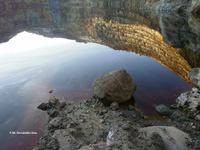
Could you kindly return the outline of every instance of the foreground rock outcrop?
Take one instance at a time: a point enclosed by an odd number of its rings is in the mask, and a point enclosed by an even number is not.
[[[127,70],[121,69],[123,70],[117,70],[107,73],[101,75],[94,81],[93,86],[93,95],[101,100],[105,103],[118,102],[123,102],[131,99],[132,96],[136,89],[136,85],[133,81],[131,77],[126,71]]]
[[[38,108],[48,113],[49,117],[43,136],[38,143],[34,150],[45,150],[43,149],[63,150],[140,150],[198,150],[200,141],[200,123],[199,125],[200,117],[199,109],[200,99],[200,93],[199,89],[195,88],[177,98],[177,104],[173,105],[169,108],[163,105],[159,105],[155,108],[159,113],[168,117],[166,121],[152,120],[145,116],[135,107],[129,103],[120,103],[122,98],[129,94],[129,97],[124,100],[130,99],[136,87],[128,73],[124,70],[117,70],[100,76],[96,79],[93,86],[94,90],[94,96],[81,103],[75,103],[62,101],[55,97],[50,98],[48,102],[40,104]],[[109,100],[110,104],[106,104],[102,99]],[[122,90],[123,93],[119,94]]]
[[[170,149],[179,150],[183,149],[185,150],[198,149],[198,145],[200,130],[199,122],[197,122],[187,117],[178,109],[173,109],[171,116],[167,122],[152,120],[145,116],[132,105],[119,104],[116,108],[116,104],[111,104],[111,106],[105,106],[99,99],[92,97],[84,102],[78,103],[64,102],[54,97],[52,97],[48,102],[43,104],[46,106],[49,117],[43,136],[38,143],[34,150],[54,149],[55,150],[106,150],[157,150],[172,150]]]

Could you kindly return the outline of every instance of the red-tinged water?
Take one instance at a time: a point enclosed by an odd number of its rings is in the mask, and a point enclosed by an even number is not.
[[[176,97],[181,93],[191,89],[190,85],[180,77],[163,66],[154,60],[145,56],[141,56],[131,52],[113,50],[107,47],[92,43],[87,44],[79,43],[73,41],[61,39],[51,39],[45,38],[46,42],[45,43],[49,42],[50,46],[41,45],[37,47],[23,51],[17,51],[7,50],[8,52],[3,51],[0,44],[0,65],[1,63],[0,81],[0,150],[29,150],[34,147],[42,135],[42,131],[45,125],[47,118],[46,112],[37,109],[37,107],[40,103],[45,102],[52,96],[56,96],[59,98],[63,98],[67,101],[71,101],[78,102],[83,101],[92,95],[92,82],[101,74],[120,69],[126,69],[137,85],[137,89],[134,95],[135,101],[135,105],[143,111],[147,115],[152,116],[156,116],[155,108],[154,107],[159,104],[164,104],[168,106],[175,102]],[[29,132],[33,131],[38,133],[35,135],[14,135],[9,133],[18,131],[23,132]],[[56,90],[51,95],[48,91],[52,89]],[[12,43],[13,49],[18,46]],[[19,35],[23,38],[29,39],[23,35]],[[35,34],[33,38],[37,40],[37,36]],[[39,37],[41,42],[41,37]]]

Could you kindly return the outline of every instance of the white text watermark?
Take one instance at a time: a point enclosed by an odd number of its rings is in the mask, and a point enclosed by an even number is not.
[[[10,131],[9,134],[23,135],[36,135],[37,133],[38,132],[30,131],[31,132],[25,131]]]

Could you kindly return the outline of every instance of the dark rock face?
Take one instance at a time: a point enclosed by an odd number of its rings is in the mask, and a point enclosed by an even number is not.
[[[157,106],[156,107],[156,111],[160,114],[166,116],[168,116],[172,114],[172,111],[166,106],[162,104]]]
[[[193,68],[189,73],[188,77],[197,88],[200,88],[200,68]]]
[[[174,1],[166,0],[161,0],[153,5],[152,7],[148,7],[147,9],[154,13],[158,16],[160,17],[160,25],[162,32],[163,38],[165,42],[174,47],[190,49],[191,50],[200,52],[200,18],[200,4],[198,0],[172,0]]]
[[[135,90],[136,90],[136,85],[133,81],[131,77],[126,71],[127,70],[116,70],[114,71],[100,75],[94,82],[92,88],[93,86],[93,95],[98,98],[102,100],[106,103],[117,102],[123,102],[131,99]]]
[[[41,103],[37,108],[42,110],[45,111],[47,110],[47,104],[45,103]]]

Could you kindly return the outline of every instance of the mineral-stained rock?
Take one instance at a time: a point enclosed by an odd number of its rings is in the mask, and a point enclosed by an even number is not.
[[[200,88],[200,68],[193,68],[189,73],[188,77],[197,88]]]
[[[136,85],[133,81],[131,77],[126,71],[127,70],[116,70],[114,71],[100,75],[94,82],[93,85],[93,94],[96,98],[97,97],[106,103],[110,103],[115,101],[118,102],[123,102],[128,100],[132,97],[134,92],[136,89]]]
[[[163,115],[168,116],[172,114],[172,111],[166,106],[162,104],[157,106],[156,105],[156,110],[159,114]]]
[[[174,127],[160,126],[150,126],[152,127],[141,128],[140,131],[144,136],[151,137],[152,133],[154,133],[154,132],[158,134],[162,137],[162,140],[164,144],[164,148],[162,149],[169,150],[187,150],[186,147],[186,141],[189,140],[190,140],[190,138],[188,134]]]

